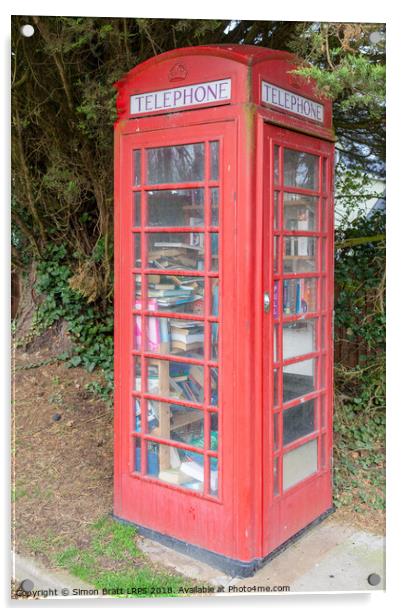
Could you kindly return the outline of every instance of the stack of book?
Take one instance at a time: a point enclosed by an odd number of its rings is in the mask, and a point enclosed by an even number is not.
[[[165,275],[149,275],[148,280],[148,300],[156,302],[154,307],[148,309],[165,310],[179,312],[187,312],[200,313],[203,308],[204,290],[202,284],[203,280],[198,277],[192,278],[188,278]],[[136,294],[137,298],[141,298],[141,277],[137,274],[136,281]],[[140,309],[140,305],[135,308]]]
[[[171,321],[170,339],[171,343],[171,351],[179,353],[184,352],[199,351],[202,355],[202,350],[204,343],[204,325],[193,321],[188,321],[176,319]]]
[[[179,398],[193,401],[199,403],[203,403],[204,379],[204,375],[203,368],[193,365],[190,366],[188,375],[178,376],[172,376],[170,373],[170,383],[171,389]]]
[[[204,269],[204,250],[203,246],[191,244],[187,244],[182,242],[156,242],[150,247],[148,258],[151,266],[159,269],[196,270]]]

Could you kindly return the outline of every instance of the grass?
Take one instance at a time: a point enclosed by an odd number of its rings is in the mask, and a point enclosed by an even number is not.
[[[56,534],[49,530],[45,536],[34,535],[30,537],[26,540],[26,544],[29,549],[36,555],[45,555],[52,551],[56,549],[60,549],[64,542],[64,538]]]
[[[23,487],[17,484],[15,485],[17,486],[12,487],[11,492],[11,502],[13,503],[17,501],[18,499],[22,498],[27,495],[27,490]]]
[[[66,569],[73,575],[92,585],[104,594],[108,594],[118,597],[132,597],[179,596],[181,586],[188,586],[188,580],[182,577],[150,565],[136,545],[136,532],[133,527],[115,522],[106,516],[91,525],[89,538],[85,547],[77,545],[70,546],[57,553],[55,557],[55,564],[60,567]]]

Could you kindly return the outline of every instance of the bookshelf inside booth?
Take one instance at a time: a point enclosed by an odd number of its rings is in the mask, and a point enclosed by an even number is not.
[[[133,149],[132,228],[134,260],[133,267],[133,411],[132,416],[133,472],[187,490],[192,490],[210,497],[219,496],[218,458],[219,422],[218,399],[219,324],[219,222],[220,178],[219,141],[205,141],[194,143]]]

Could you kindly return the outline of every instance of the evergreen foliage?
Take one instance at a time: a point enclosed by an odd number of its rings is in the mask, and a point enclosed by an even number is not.
[[[385,28],[383,24],[332,24],[304,22],[66,17],[12,17],[12,266],[24,270],[34,260],[38,268],[38,290],[45,296],[37,316],[37,325],[43,328],[61,317],[67,321],[75,348],[68,361],[91,370],[102,367],[105,377],[99,384],[97,392],[110,399],[113,381],[112,364],[113,342],[113,205],[112,128],[115,117],[115,91],[112,84],[132,67],[154,55],[179,47],[217,43],[244,43],[291,51],[303,59],[297,72],[316,81],[319,93],[332,97],[338,152],[343,169],[343,197],[354,207],[363,193],[355,190],[366,182],[368,171],[383,173],[385,160]],[[350,451],[367,449],[372,457],[362,458],[362,463],[376,468],[383,463],[385,345],[384,280],[385,264],[385,223],[383,214],[369,219],[362,213],[352,224],[346,218],[337,233],[336,277],[338,293],[336,307],[337,333],[345,332],[349,343],[358,345],[360,354],[356,365],[336,366],[337,410],[335,424],[338,436],[335,465],[339,499],[350,483],[343,469],[348,468]],[[25,23],[33,23],[36,32],[32,38],[21,37],[20,28]]]

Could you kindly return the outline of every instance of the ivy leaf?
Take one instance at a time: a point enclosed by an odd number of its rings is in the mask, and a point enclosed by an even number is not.
[[[70,365],[74,367],[76,367],[81,364],[82,360],[80,356],[72,356],[70,360]]]

